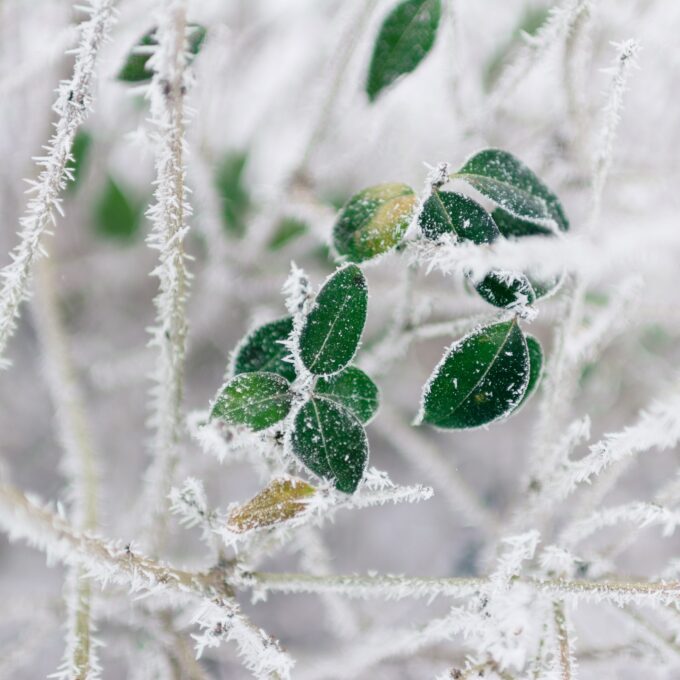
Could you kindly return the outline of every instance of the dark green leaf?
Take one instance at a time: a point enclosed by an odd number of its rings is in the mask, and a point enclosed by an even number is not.
[[[306,233],[308,229],[307,225],[302,221],[293,217],[284,217],[279,223],[268,243],[269,250],[274,251],[278,251],[300,236]]]
[[[142,82],[150,80],[153,74],[147,63],[151,55],[148,47],[157,46],[156,29],[155,26],[143,35],[129,54],[125,63],[118,74],[118,79],[127,82]],[[205,27],[195,24],[191,24],[187,27],[190,31],[188,37],[188,51],[191,59],[197,55],[205,39],[207,31]]]
[[[139,228],[141,213],[141,207],[133,202],[116,182],[109,177],[103,191],[95,205],[95,225],[96,231],[104,236],[123,241],[131,240],[136,234]]]
[[[464,180],[512,216],[531,222],[538,222],[545,226],[550,226],[550,221],[555,222],[560,230],[568,230],[569,223],[558,199],[528,167],[508,152],[496,149],[485,149],[472,156],[452,178]]]
[[[479,282],[475,286],[476,290],[484,300],[497,307],[504,308],[511,308],[531,304],[536,300],[536,295],[529,279],[523,273],[498,270],[492,270]]]
[[[519,272],[514,272],[499,270],[491,270],[475,287],[480,296],[492,305],[503,308],[521,307],[533,303],[537,300],[548,296],[557,290],[562,281],[562,276],[556,276],[550,279],[544,280]]]
[[[421,407],[420,420],[439,427],[450,429],[465,429],[483,426],[509,414],[519,402],[525,393],[529,378],[529,356],[526,342],[516,320],[498,323],[479,329],[453,344],[434,371],[424,390]]]
[[[513,409],[513,413],[518,411],[522,407],[535,391],[542,376],[543,368],[543,353],[540,343],[532,336],[526,334],[525,338],[527,346],[530,366],[528,384],[523,396],[517,406]]]
[[[374,101],[380,92],[401,76],[414,70],[428,53],[434,44],[441,14],[441,0],[403,0],[385,18],[375,43],[366,85],[366,91],[370,101]]]
[[[357,418],[348,410],[335,401],[317,396],[308,401],[296,415],[291,440],[292,451],[304,464],[310,470],[322,478],[333,481],[337,489],[346,493],[353,493],[362,479],[368,459],[368,441],[363,427]]]
[[[337,252],[354,262],[361,262],[386,252],[398,245],[408,227],[418,200],[412,189],[404,184],[391,183],[370,187],[353,196],[343,208],[333,229],[333,241]]]
[[[285,360],[291,353],[282,343],[289,338],[293,328],[293,322],[291,317],[285,317],[278,320],[262,325],[247,335],[239,344],[235,350],[232,371],[233,375],[250,372],[264,371],[278,374],[292,382],[295,378],[296,374],[293,364]]]
[[[255,431],[263,430],[279,422],[289,413],[292,402],[292,395],[289,389],[289,382],[277,374],[264,372],[243,373],[230,380],[224,387],[216,400],[211,412],[211,418],[217,418],[231,425],[245,425]]]
[[[251,205],[251,199],[248,191],[244,184],[243,174],[247,161],[247,153],[239,151],[234,151],[227,153],[218,169],[216,177],[216,186],[222,202],[222,216],[225,229],[230,234],[237,237],[242,237],[246,230],[246,221]]]
[[[339,403],[351,411],[364,424],[370,421],[377,411],[379,399],[378,389],[369,376],[357,367],[349,366],[341,372],[329,378],[319,378],[315,388],[315,392]]]
[[[347,265],[334,273],[326,282],[319,292],[313,307],[307,316],[301,331],[299,345],[301,359],[309,371],[315,375],[330,375],[338,372],[350,362],[357,350],[366,319],[368,296],[366,279],[357,265]]]
[[[86,130],[80,129],[76,134],[72,146],[71,153],[73,160],[69,163],[69,167],[72,173],[73,179],[68,185],[68,190],[72,191],[76,189],[82,176],[84,167],[87,160],[92,142],[92,137]]]
[[[492,216],[501,234],[505,237],[510,239],[536,235],[553,236],[554,232],[551,228],[514,217],[502,209],[498,208],[492,212]]]
[[[477,203],[468,197],[454,192],[442,191],[434,188],[431,195],[424,204],[419,220],[421,231],[426,238],[436,240],[443,234],[451,233],[457,236],[462,240],[469,240],[477,244],[493,242],[499,235],[499,231],[490,215]]]

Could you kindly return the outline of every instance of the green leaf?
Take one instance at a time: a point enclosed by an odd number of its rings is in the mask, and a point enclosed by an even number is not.
[[[364,424],[368,423],[374,416],[378,408],[379,396],[378,388],[368,375],[358,368],[353,366],[349,366],[341,372],[329,378],[322,378],[317,381],[315,392],[335,401],[351,411]]]
[[[346,493],[353,493],[362,479],[368,459],[368,443],[364,428],[352,412],[331,399],[315,396],[300,409],[295,418],[291,441],[292,451],[308,469],[320,477],[334,482],[336,489]]]
[[[304,321],[299,340],[300,357],[307,368],[313,375],[330,375],[336,373],[349,364],[357,350],[366,319],[368,296],[366,280],[358,266],[352,264],[339,269],[328,279],[319,292],[314,305]]]
[[[532,276],[519,272],[513,272],[501,270],[492,270],[474,287],[484,300],[497,307],[509,309],[514,307],[532,304],[537,300],[548,296],[557,290],[562,281],[563,276],[557,276],[547,280],[539,280]]]
[[[98,233],[106,237],[123,241],[132,240],[137,233],[140,225],[141,207],[135,204],[115,181],[109,177],[102,193],[95,204],[95,228]]]
[[[470,198],[458,193],[438,190],[434,188],[431,196],[426,200],[419,218],[420,229],[425,237],[432,240],[436,240],[443,234],[451,233],[457,236],[462,240],[468,240],[477,244],[493,242],[499,235],[499,231],[491,216],[480,205]]]
[[[502,209],[498,208],[492,212],[492,216],[501,234],[506,238],[510,239],[536,235],[547,236],[554,236],[554,231],[548,227],[514,217]]]
[[[452,345],[436,368],[424,389],[419,419],[435,426],[448,429],[465,429],[483,426],[508,415],[520,401],[526,390],[529,378],[529,359],[526,341],[515,319],[484,327],[466,336]]]
[[[369,68],[366,90],[370,101],[374,101],[382,90],[393,83],[397,78],[414,70],[428,53],[434,44],[441,14],[441,0],[403,0],[385,18],[376,40]]]
[[[500,208],[514,217],[531,222],[537,222],[549,228],[551,221],[555,222],[560,230],[567,231],[569,224],[558,198],[530,169],[510,153],[497,149],[485,149],[472,156],[457,172],[452,175],[452,179],[462,179],[496,204]]]
[[[263,371],[277,374],[292,382],[297,377],[293,364],[285,360],[290,354],[289,349],[283,344],[289,337],[293,329],[292,317],[285,317],[258,327],[243,338],[235,350],[231,374],[236,375],[243,373]]]
[[[543,368],[543,353],[542,348],[537,339],[530,335],[526,335],[525,338],[528,350],[529,364],[529,377],[527,387],[522,398],[513,410],[513,413],[517,412],[526,402],[532,395],[536,389],[542,376]]]
[[[156,26],[144,34],[130,52],[125,63],[118,74],[118,80],[129,82],[142,82],[150,80],[153,74],[152,70],[148,68],[148,61],[151,55],[148,48],[158,45],[156,34]],[[187,26],[190,31],[188,38],[188,45],[189,61],[198,54],[206,36],[207,29],[201,25],[191,24]]]
[[[284,378],[276,374],[267,372],[257,372],[255,373],[243,373],[230,380],[222,389],[211,411],[211,418],[217,418],[231,425],[245,425],[255,431],[266,429],[286,417],[290,410],[293,396],[289,390],[289,382]]]
[[[333,231],[333,242],[337,252],[354,262],[362,262],[389,251],[400,243],[408,227],[417,204],[417,198],[411,188],[403,184],[389,183],[370,187],[353,196],[342,209]]]
[[[494,306],[502,308],[510,308],[532,304],[536,299],[536,294],[529,279],[523,273],[500,270],[491,270],[482,280],[476,284],[475,288],[482,298]]]
[[[285,217],[281,219],[267,245],[268,249],[272,251],[276,251],[280,250],[286,246],[291,242],[308,231],[307,223],[293,217]]]
[[[241,238],[245,233],[247,216],[251,206],[251,197],[244,183],[244,172],[247,161],[247,153],[242,151],[231,151],[225,155],[217,171],[215,179],[216,187],[222,203],[222,218],[225,229],[230,235]]]
[[[73,179],[68,185],[67,190],[74,191],[77,187],[81,179],[83,173],[83,169],[87,160],[92,142],[92,137],[85,129],[79,129],[73,141],[71,152],[73,159],[69,164]]]

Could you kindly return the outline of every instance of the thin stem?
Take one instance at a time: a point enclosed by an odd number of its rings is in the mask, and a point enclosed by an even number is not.
[[[94,531],[97,526],[98,467],[96,450],[85,414],[84,401],[72,362],[65,330],[59,312],[56,281],[51,260],[45,259],[38,263],[36,271],[36,298],[35,313],[46,369],[48,386],[54,407],[63,453],[62,466],[69,481],[71,506],[75,525],[83,531]],[[69,613],[68,643],[63,666],[69,678],[84,680],[96,674],[97,662],[92,649],[91,584],[80,568],[72,568],[67,580],[67,590]]]
[[[572,653],[570,645],[569,634],[564,605],[563,601],[557,601],[553,603],[553,612],[556,631],[560,676],[560,680],[572,680],[574,677],[572,670]]]
[[[186,198],[184,148],[184,100],[186,88],[186,8],[184,0],[169,0],[161,13],[158,30],[158,49],[150,60],[155,72],[150,87],[152,120],[156,128],[156,204],[148,211],[153,223],[153,230],[148,240],[150,247],[159,251],[160,263],[154,272],[159,280],[159,293],[155,300],[158,324],[154,327],[151,344],[159,349],[154,378],[152,423],[154,428],[153,460],[147,475],[145,498],[149,503],[150,521],[149,532],[157,553],[165,539],[168,498],[179,456],[179,444],[184,428],[182,409],[187,328],[186,303],[189,275],[186,269],[183,241],[187,231],[186,219],[190,211]]]
[[[107,37],[114,12],[112,0],[91,0],[85,11],[91,16],[81,26],[81,41],[76,53],[73,75],[70,81],[64,81],[60,84],[54,109],[58,116],[55,132],[50,141],[45,156],[36,158],[37,165],[42,169],[36,181],[32,181],[29,193],[33,194],[21,219],[20,242],[11,253],[12,261],[0,271],[2,286],[0,293],[0,368],[8,363],[2,358],[9,340],[15,331],[20,305],[29,296],[29,284],[35,261],[44,254],[41,244],[41,240],[50,227],[56,225],[55,211],[61,213],[60,194],[66,185],[69,175],[67,164],[71,157],[71,148],[77,130],[87,117],[92,105],[96,61],[100,47]]]

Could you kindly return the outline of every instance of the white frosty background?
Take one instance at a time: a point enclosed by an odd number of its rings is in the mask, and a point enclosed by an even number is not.
[[[457,0],[448,4],[436,47],[420,68],[370,106],[362,88],[374,34],[392,0],[378,2],[360,33],[327,126],[310,159],[311,194],[319,201],[341,198],[376,182],[403,181],[420,190],[430,166],[445,160],[457,166],[471,151],[497,145],[525,160],[561,196],[574,230],[556,257],[590,277],[584,322],[592,324],[612,310],[596,359],[585,365],[569,420],[588,414],[592,422],[591,443],[634,422],[637,412],[678,385],[680,245],[680,99],[680,4],[673,0],[593,0],[589,39],[578,47],[584,70],[573,91],[578,111],[570,111],[566,93],[562,36],[547,48],[519,85],[501,97],[494,112],[481,84],[485,66],[511,34],[527,3],[523,0]],[[328,0],[197,0],[190,5],[189,19],[210,27],[208,39],[195,64],[195,83],[190,91],[188,180],[194,212],[187,244],[192,256],[186,410],[205,408],[221,382],[229,351],[252,323],[281,315],[285,309],[279,291],[293,258],[318,283],[333,269],[317,248],[329,238],[333,209],[299,203],[284,186],[291,172],[297,168],[335,74],[339,48],[363,3]],[[58,291],[102,462],[101,532],[125,542],[134,541],[143,518],[134,512],[148,458],[147,402],[154,351],[146,347],[158,280],[149,276],[157,255],[142,240],[126,246],[100,238],[93,229],[93,201],[109,173],[141,201],[150,201],[154,161],[146,140],[147,110],[115,76],[129,47],[149,28],[151,1],[121,1],[120,16],[101,58],[94,113],[86,125],[95,143],[79,193],[67,197],[55,236],[46,241],[58,274]],[[343,512],[323,532],[333,571],[344,573],[372,570],[413,575],[458,576],[488,573],[492,544],[449,503],[441,474],[430,477],[417,466],[420,451],[411,447],[409,461],[383,435],[391,427],[381,414],[368,429],[372,464],[389,472],[394,482],[432,484],[436,496],[425,503]],[[25,205],[23,178],[35,176],[31,160],[49,136],[54,87],[72,68],[64,51],[73,45],[70,3],[60,0],[2,0],[0,10],[0,264],[5,264]],[[15,484],[48,499],[60,499],[64,486],[51,406],[29,304],[8,350],[13,366],[0,375],[0,452]],[[0,540],[0,678],[36,678],[55,672],[63,652],[62,566],[46,567],[43,554]],[[680,672],[679,628],[642,607],[626,617],[606,604],[581,604],[574,614],[581,678],[676,678]],[[417,434],[462,475],[494,519],[507,520],[524,493],[528,454],[538,398],[519,415],[486,431]],[[329,655],[340,678],[346,658],[318,596],[276,595],[252,607],[246,594],[239,598],[252,617],[299,659],[300,678],[308,658]],[[618,44],[632,38],[639,42],[638,68],[631,70],[600,217],[588,236],[583,231],[590,206],[590,173]],[[101,661],[105,678],[131,677],[167,632],[140,628],[123,597],[100,602]],[[256,205],[243,242],[222,234],[209,176],[226,152],[247,149],[246,183]],[[450,339],[445,337],[417,343],[378,378],[385,403],[408,423],[416,413],[421,386]],[[248,465],[221,466],[188,440],[181,472],[204,479],[212,505],[248,499],[262,484]],[[419,272],[414,300],[426,320],[434,322],[492,311],[457,279]],[[643,451],[601,502],[606,506],[654,499],[657,489],[676,473],[678,450]],[[614,557],[619,574],[647,580],[659,575],[680,544],[657,526],[642,530]],[[360,678],[429,678],[462,660],[465,646],[443,642],[357,673]],[[385,603],[379,600],[353,601],[354,617],[363,631],[419,624],[447,611],[446,601]],[[366,270],[371,292],[367,338],[377,334],[398,304],[406,263],[394,254]],[[308,216],[311,232],[273,254],[264,247],[274,211]],[[196,530],[183,529],[173,519],[172,561],[194,569],[209,566]],[[227,642],[203,657],[206,678],[249,678]],[[559,295],[543,304],[531,329],[550,349],[552,326],[563,312]],[[586,541],[590,553],[616,544],[630,527],[625,522]],[[264,566],[271,570],[300,570],[299,553],[283,551]],[[574,496],[556,510],[557,525],[582,510]],[[639,639],[630,652],[598,659],[595,649],[611,650]]]

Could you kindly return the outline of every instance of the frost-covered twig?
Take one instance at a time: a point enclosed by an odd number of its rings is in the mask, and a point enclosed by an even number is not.
[[[572,524],[561,534],[561,544],[570,547],[584,540],[597,531],[603,528],[612,526],[621,522],[631,522],[639,528],[657,525],[662,527],[663,535],[667,537],[671,535],[680,522],[680,511],[676,511],[654,504],[635,501],[630,503],[595,511],[589,516],[578,522]]]
[[[385,405],[375,425],[380,434],[404,457],[430,478],[456,513],[462,515],[469,524],[480,527],[487,535],[494,535],[497,529],[497,521],[492,512],[487,508],[450,463],[444,459],[440,452],[415,430],[406,426],[401,419],[389,406]]]
[[[234,576],[234,585],[250,587],[259,592],[309,593],[340,593],[348,597],[364,598],[397,599],[412,597],[432,598],[438,596],[459,598],[476,594],[489,585],[491,581],[486,577],[467,578],[463,577],[414,577],[383,575],[345,575],[317,576],[301,573],[286,573],[250,572]],[[515,577],[514,582],[520,583],[537,592],[572,601],[610,602],[621,604],[632,602],[661,604],[674,601],[680,592],[680,581],[634,581],[566,579],[561,578],[547,579],[532,577]]]
[[[574,491],[579,484],[586,483],[614,464],[642,452],[655,448],[662,450],[675,446],[680,439],[680,394],[676,393],[661,401],[656,402],[640,414],[637,423],[617,433],[607,435],[599,442],[591,446],[589,454],[578,460],[563,462],[541,486],[528,510],[533,518],[536,508],[544,507],[548,502],[554,506]]]
[[[185,184],[184,98],[187,86],[186,3],[182,0],[167,0],[159,13],[157,35],[158,47],[148,61],[155,72],[150,85],[151,116],[155,129],[156,158],[155,203],[148,212],[154,226],[148,240],[149,246],[159,251],[160,263],[153,273],[159,278],[159,293],[155,300],[158,324],[153,328],[151,342],[159,351],[154,377],[152,425],[154,429],[153,460],[147,475],[145,492],[155,549],[159,549],[164,537],[168,495],[179,456],[178,447],[183,428],[182,406],[187,327],[185,310],[189,276],[186,268],[183,241],[188,229],[186,221],[190,212]]]
[[[135,553],[130,547],[109,542],[76,530],[66,520],[43,507],[9,484],[2,484],[0,488],[0,527],[13,539],[24,539],[31,545],[44,551],[48,557],[68,565],[82,568],[88,577],[105,585],[112,583],[124,586],[130,591],[162,596],[169,605],[202,603],[194,621],[205,630],[197,640],[200,650],[207,646],[215,646],[221,640],[235,640],[245,664],[261,680],[286,680],[293,663],[289,656],[281,650],[277,642],[251,623],[232,599],[232,590],[225,581],[223,570],[217,570],[200,573],[181,570]]]
[[[112,0],[92,0],[83,10],[89,14],[89,19],[82,24],[80,44],[77,49],[72,80],[60,82],[54,109],[59,118],[55,125],[55,132],[47,146],[45,155],[36,159],[37,165],[42,168],[36,181],[32,181],[28,192],[32,194],[21,222],[20,242],[11,254],[12,262],[0,270],[0,367],[8,365],[3,357],[7,344],[15,329],[20,305],[29,296],[29,284],[34,263],[44,252],[41,242],[43,236],[56,222],[55,211],[62,214],[60,195],[70,176],[67,164],[71,158],[71,148],[76,132],[87,116],[92,106],[96,59],[100,48],[107,36],[114,12]]]
[[[593,161],[592,198],[591,214],[589,224],[590,229],[597,222],[600,216],[603,190],[612,164],[614,143],[623,108],[623,98],[626,91],[630,69],[637,65],[637,58],[640,48],[636,40],[628,40],[615,46],[618,51],[617,60],[603,113],[603,124]]]
[[[300,676],[306,680],[321,680],[325,678],[351,679],[361,677],[369,668],[386,659],[408,657],[425,647],[468,633],[480,624],[479,618],[463,608],[453,607],[446,616],[434,619],[419,627],[380,631],[363,637],[361,641],[313,665],[309,670]]]
[[[567,38],[583,13],[589,10],[590,0],[566,0],[560,6],[552,9],[549,17],[534,36],[524,36],[525,43],[522,50],[501,75],[487,105],[491,111],[501,107],[505,104],[508,98],[536,64],[540,63],[547,52],[557,44],[560,39]]]
[[[575,659],[574,661],[572,646],[570,641],[569,628],[567,621],[564,604],[563,602],[558,601],[553,603],[554,618],[558,652],[557,656],[559,660],[559,672],[560,680],[574,680],[575,676],[574,671]]]
[[[55,409],[57,430],[63,451],[62,467],[69,484],[68,493],[74,524],[84,531],[94,531],[97,526],[98,457],[86,417],[84,401],[71,359],[71,354],[59,311],[56,282],[51,261],[46,259],[37,263],[35,315],[40,336],[51,399]],[[66,585],[68,612],[67,647],[59,676],[69,680],[89,680],[99,677],[99,665],[94,651],[96,646],[92,636],[94,626],[91,615],[91,584],[78,568],[71,568]]]

